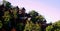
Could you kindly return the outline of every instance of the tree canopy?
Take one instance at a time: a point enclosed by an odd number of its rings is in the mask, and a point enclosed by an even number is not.
[[[52,23],[47,24],[49,23],[45,23],[47,22],[43,15],[39,15],[39,13],[34,10],[33,10],[28,13],[24,12],[27,10],[23,7],[21,10],[18,6],[13,7],[15,6],[12,6],[10,2],[4,0],[3,2],[5,2],[1,5],[0,6],[0,31],[60,31],[60,19],[58,22]]]

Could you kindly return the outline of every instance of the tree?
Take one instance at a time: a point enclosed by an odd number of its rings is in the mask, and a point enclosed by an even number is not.
[[[39,15],[39,13],[33,10],[34,11],[29,12],[29,13],[31,16],[31,20],[35,23],[36,22],[40,22],[41,23],[46,22],[46,19],[41,15]]]
[[[30,12],[29,13],[31,17],[31,21],[34,23],[36,23],[37,19],[36,20],[36,16],[38,16],[38,13],[35,11],[33,10]]]
[[[7,2],[6,5],[7,8],[11,8],[11,3],[9,2]]]
[[[27,21],[27,23],[25,27],[24,31],[33,31],[33,30],[37,31],[41,31],[41,28],[38,23],[34,24],[34,23],[31,22],[33,21]]]
[[[29,12],[30,15],[34,17],[39,15],[38,14],[35,10],[33,10]]]
[[[46,31],[60,31],[60,21],[56,22],[46,28]]]
[[[2,6],[3,4],[7,11],[10,7],[11,9],[12,4],[11,6],[11,3],[5,0],[3,0],[3,2]]]
[[[53,28],[53,26],[51,25],[47,27],[46,30],[47,31],[51,31]]]
[[[36,15],[37,22],[41,23],[45,22],[46,24],[46,19],[41,15],[37,16]]]
[[[31,11],[30,13],[31,17],[31,21],[35,24],[36,24],[36,22],[42,25],[41,26],[42,31],[44,31],[47,25],[46,20],[42,15],[38,15],[40,14],[35,11]]]
[[[9,14],[9,11],[5,11],[4,13],[3,20],[4,18],[3,23],[3,28],[4,28],[9,31],[9,29],[11,26],[10,18],[11,18]]]

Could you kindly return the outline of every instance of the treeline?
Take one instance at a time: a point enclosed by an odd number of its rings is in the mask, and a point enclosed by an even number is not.
[[[39,13],[33,10],[28,13],[24,12],[27,10],[23,7],[21,9],[17,6],[15,6],[15,7],[11,5],[11,3],[7,1],[3,1],[3,4],[0,5],[0,31],[60,31],[60,21],[53,23],[46,24],[48,23],[46,23],[46,19],[41,15],[39,15]]]

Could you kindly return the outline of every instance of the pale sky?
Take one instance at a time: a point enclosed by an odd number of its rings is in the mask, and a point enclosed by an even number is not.
[[[50,22],[55,22],[59,20],[60,20],[60,0],[6,0],[10,2],[11,2],[13,6],[25,7],[26,8],[26,12],[28,12],[32,10],[34,10],[38,12],[40,13],[38,14],[42,14],[46,19],[48,24]]]

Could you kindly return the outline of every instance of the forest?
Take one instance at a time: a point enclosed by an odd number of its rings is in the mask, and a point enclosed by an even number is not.
[[[17,6],[15,6],[11,5],[11,3],[7,1],[3,1],[2,0],[3,4],[0,4],[0,31],[60,31],[60,20],[54,23],[47,23],[47,21],[44,17],[44,16],[39,14],[39,13],[34,10],[33,10],[28,13],[26,13],[26,10],[23,6],[21,9]]]

